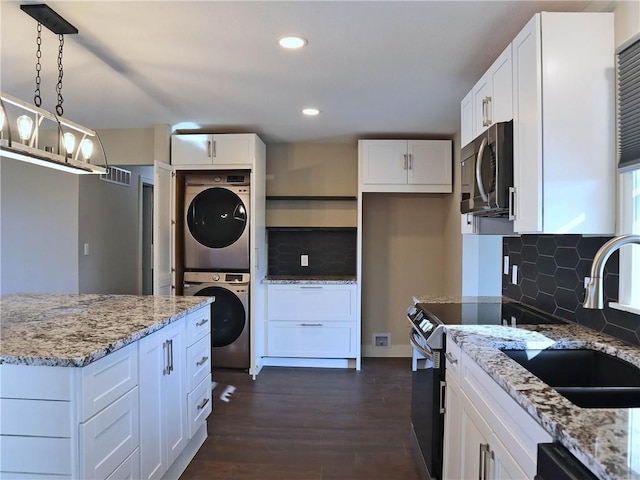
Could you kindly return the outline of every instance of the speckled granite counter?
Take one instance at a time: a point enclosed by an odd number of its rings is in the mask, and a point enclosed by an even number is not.
[[[355,276],[283,276],[275,275],[265,277],[263,281],[264,283],[275,284],[296,284],[303,283],[326,284],[352,284],[357,283]]]
[[[547,325],[514,328],[495,326],[465,326],[445,327],[456,343],[471,357],[554,437],[601,479],[640,479],[640,409],[589,409],[576,406],[497,349],[506,348],[520,349],[567,348],[586,348],[603,351],[619,357],[640,367],[640,347],[631,346],[613,338],[576,325]]]
[[[54,366],[84,366],[157,330],[212,302],[211,297],[179,297],[116,295],[64,295],[15,294],[0,297],[0,363]]]

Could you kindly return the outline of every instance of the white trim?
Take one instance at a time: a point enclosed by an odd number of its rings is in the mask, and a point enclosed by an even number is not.
[[[640,254],[636,245],[629,245],[620,249],[619,274],[619,302],[614,302],[612,308],[638,313],[640,312],[640,264]],[[640,212],[634,212],[634,195],[640,195],[633,191],[633,176],[637,175],[639,179],[638,184],[640,184],[640,173],[630,172],[620,175],[619,181],[620,189],[620,204],[619,217],[620,233],[639,233],[637,225],[634,230],[634,216],[640,216]]]
[[[635,314],[640,315],[640,308],[616,302],[610,302],[608,305],[610,308],[623,311],[629,312]]]

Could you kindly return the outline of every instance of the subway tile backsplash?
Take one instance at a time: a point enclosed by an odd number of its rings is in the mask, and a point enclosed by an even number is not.
[[[584,278],[589,276],[593,258],[598,249],[612,237],[586,237],[579,235],[523,235],[519,237],[504,237],[503,242],[503,255],[509,256],[509,274],[502,274],[502,291],[504,296],[532,306],[553,315],[611,335],[630,343],[640,345],[640,316],[606,307],[602,310],[590,310],[581,308],[584,297]],[[609,302],[618,300],[619,256],[616,251],[605,264],[604,292],[605,306]],[[513,285],[511,274],[513,264],[518,266],[518,283]]]
[[[268,275],[315,276],[356,276],[356,256],[357,230],[352,228],[271,228],[268,231]],[[308,266],[301,266],[301,255],[308,255]]]

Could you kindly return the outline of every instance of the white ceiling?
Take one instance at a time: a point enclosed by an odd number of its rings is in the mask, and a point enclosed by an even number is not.
[[[65,35],[63,92],[65,117],[95,129],[145,127],[157,124],[196,125],[214,132],[256,132],[268,143],[293,142],[343,142],[365,137],[410,135],[451,137],[459,128],[459,101],[536,11],[610,10],[611,2],[567,1],[290,1],[286,2],[266,1],[84,1],[48,1],[48,5],[79,29],[79,35]],[[0,89],[28,101],[32,101],[35,81],[36,21],[19,9],[20,2],[1,0],[0,5],[1,26]],[[42,35],[42,106],[53,111],[56,100],[58,38],[45,28]],[[284,51],[276,41],[285,34],[297,34],[308,38],[309,45],[300,51]],[[307,105],[320,108],[320,116],[306,119],[299,111]]]

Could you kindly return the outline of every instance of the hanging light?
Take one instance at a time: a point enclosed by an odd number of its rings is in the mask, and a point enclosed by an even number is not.
[[[83,158],[85,162],[89,162],[90,161],[93,150],[93,143],[90,139],[86,138],[81,142],[80,147],[80,149],[82,153]]]
[[[19,7],[37,21],[36,85],[33,105],[0,91],[0,156],[6,157],[78,174],[86,173],[106,174],[108,166],[104,149],[96,132],[63,118],[63,106],[62,88],[63,68],[62,59],[65,34],[77,34],[78,30],[52,9],[45,4],[27,4]],[[58,62],[58,81],[56,85],[57,103],[54,113],[41,108],[40,83],[41,33],[43,25],[59,37]],[[41,125],[44,121],[53,122],[54,127],[47,130],[58,132],[58,152],[51,146],[40,146]],[[89,163],[93,150],[93,142],[91,138],[97,139],[102,151],[105,167],[96,166]],[[10,119],[13,113],[17,116],[17,136],[22,142],[13,141],[16,135],[12,135]],[[76,135],[79,135],[82,141],[75,155]],[[6,135],[4,125],[7,120]]]
[[[27,115],[22,115],[17,118],[17,124],[19,136],[23,144],[28,145],[30,140],[33,126],[33,121],[31,117]]]

